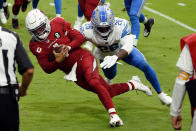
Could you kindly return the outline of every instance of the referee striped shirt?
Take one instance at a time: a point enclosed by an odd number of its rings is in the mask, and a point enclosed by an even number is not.
[[[10,84],[16,84],[18,83],[17,79],[16,68],[16,63],[18,66],[18,71],[21,75],[28,69],[33,67],[33,66],[23,46],[23,44],[17,34],[4,28],[0,27],[0,87],[2,86],[6,86]]]

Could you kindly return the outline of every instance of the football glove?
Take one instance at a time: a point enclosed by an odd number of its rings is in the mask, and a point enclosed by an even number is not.
[[[116,64],[118,57],[115,55],[111,56],[107,56],[103,59],[105,60],[100,64],[100,67],[104,69],[109,68]]]

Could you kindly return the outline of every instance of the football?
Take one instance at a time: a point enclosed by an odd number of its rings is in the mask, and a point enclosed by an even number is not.
[[[56,53],[60,53],[62,49],[62,46],[57,46],[59,47],[54,47],[53,49]]]
[[[57,46],[59,47],[55,47],[53,48],[52,52],[49,53],[48,58],[49,62],[53,61],[54,59],[55,61],[55,57],[53,53],[53,50],[57,53],[60,53],[62,49],[62,46]]]

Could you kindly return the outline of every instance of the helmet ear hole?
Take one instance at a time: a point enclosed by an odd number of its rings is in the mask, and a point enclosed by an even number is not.
[[[100,35],[106,37],[104,36],[108,36],[113,30],[114,22],[114,16],[112,11],[108,6],[104,5],[100,5],[96,7],[92,14],[91,21],[92,25],[93,24],[95,32],[96,32]]]
[[[50,23],[50,21],[49,21],[47,16],[44,15],[44,13],[37,9],[33,9],[35,10],[32,10],[27,14],[25,22],[26,23],[26,27],[29,32],[32,36],[34,38],[39,41],[45,40],[48,36],[51,30]]]

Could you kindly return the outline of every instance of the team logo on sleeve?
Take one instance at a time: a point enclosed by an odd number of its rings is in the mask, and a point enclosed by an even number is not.
[[[51,41],[47,39],[46,42],[47,43],[49,43]]]
[[[57,32],[54,34],[55,38],[60,38],[61,36],[59,32]]]
[[[42,50],[42,48],[38,47],[36,51],[36,52],[40,53]]]
[[[58,42],[57,44],[56,42],[53,46],[54,48],[59,46]]]

